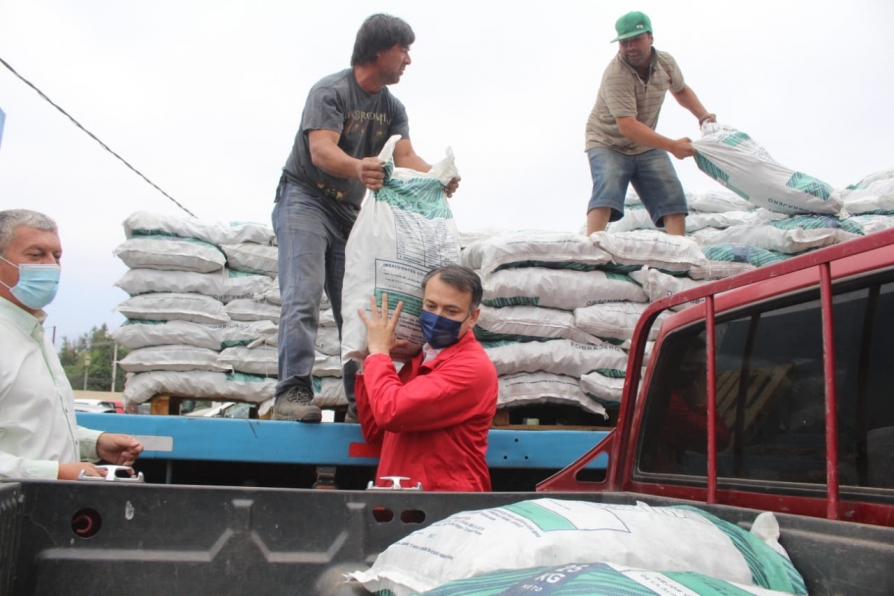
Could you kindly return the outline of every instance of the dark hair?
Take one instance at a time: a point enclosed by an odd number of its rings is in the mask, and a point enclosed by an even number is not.
[[[357,34],[351,60],[351,67],[369,64],[375,62],[378,52],[389,49],[399,42],[401,46],[408,47],[415,41],[415,36],[410,26],[402,19],[382,13],[378,13],[370,16],[364,21]]]
[[[477,273],[470,268],[458,265],[446,265],[430,271],[423,280],[421,286],[424,291],[429,280],[436,276],[443,282],[453,287],[462,292],[466,292],[471,293],[472,297],[470,311],[474,311],[480,304],[483,294],[483,289],[481,280]]]

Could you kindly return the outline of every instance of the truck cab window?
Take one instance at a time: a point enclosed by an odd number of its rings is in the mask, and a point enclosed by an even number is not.
[[[716,335],[718,478],[738,480],[826,485],[823,353],[821,311],[817,291],[809,291],[730,316],[717,317]],[[894,326],[894,283],[889,275],[836,287],[833,305],[839,435],[840,482],[844,493],[850,490],[894,488]],[[688,482],[704,485],[707,472],[706,366],[704,327],[690,327],[668,336],[658,350],[656,365],[648,392],[639,446],[637,474],[674,474],[690,476]]]

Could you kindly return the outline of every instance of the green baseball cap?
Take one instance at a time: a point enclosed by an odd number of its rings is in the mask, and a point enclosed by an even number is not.
[[[615,26],[618,36],[610,42],[613,42],[633,37],[645,33],[652,33],[652,28],[650,20],[648,16],[641,12],[636,11],[625,14],[617,20]]]

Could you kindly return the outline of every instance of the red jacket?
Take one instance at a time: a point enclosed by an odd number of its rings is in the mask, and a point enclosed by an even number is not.
[[[364,362],[364,372],[357,375],[355,390],[357,410],[365,439],[369,443],[382,443],[377,480],[383,476],[403,476],[411,478],[402,484],[414,486],[421,481],[424,491],[491,491],[491,484],[486,459],[488,432],[496,411],[498,384],[496,369],[470,330],[456,344],[443,349],[435,359],[423,365],[424,352],[405,365],[398,374],[389,356],[382,354],[370,355]]]

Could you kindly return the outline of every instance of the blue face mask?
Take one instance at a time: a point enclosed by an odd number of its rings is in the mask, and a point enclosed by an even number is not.
[[[19,269],[19,279],[16,285],[11,287],[0,281],[20,303],[31,309],[37,310],[41,309],[52,302],[58,289],[61,271],[61,266],[54,264],[27,264],[17,265],[0,256],[5,262]]]
[[[465,319],[458,321],[443,317],[429,311],[422,310],[419,316],[419,320],[424,339],[432,348],[439,349],[445,348],[459,342],[459,332]]]

